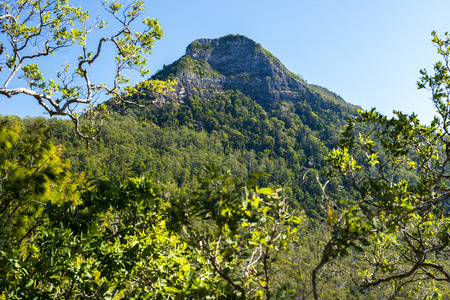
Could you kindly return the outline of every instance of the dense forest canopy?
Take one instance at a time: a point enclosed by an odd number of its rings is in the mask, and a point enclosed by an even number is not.
[[[0,34],[10,42],[1,44],[2,68],[9,74],[0,91],[6,97],[24,94],[34,97],[51,115],[68,115],[69,119],[0,117],[0,299],[396,299],[446,299],[450,297],[449,234],[449,105],[449,34],[441,38],[434,32],[432,40],[443,60],[435,64],[434,75],[422,70],[418,88],[430,90],[437,118],[429,125],[420,124],[416,116],[398,112],[390,119],[374,110],[360,111],[326,88],[310,84],[295,75],[261,45],[239,34],[215,39],[199,39],[188,45],[184,56],[135,86],[121,87],[127,80],[120,72],[132,67],[146,74],[143,54],[150,53],[154,42],[163,35],[156,20],[144,18],[144,32],[132,32],[131,27],[145,11],[142,1],[127,3],[101,1],[106,12],[112,15],[122,29],[99,40],[91,53],[84,41],[92,28],[102,29],[109,24],[100,22],[87,29],[88,13],[64,0],[40,1],[2,1]],[[70,46],[82,51],[74,69],[68,66],[58,73],[58,82],[43,77],[36,61]],[[89,82],[89,65],[94,65],[104,43],[111,42],[117,52],[114,85]],[[111,100],[94,106],[93,94],[105,91]],[[10,81],[21,73],[27,87],[9,88]],[[88,105],[82,114],[73,110],[76,103]]]

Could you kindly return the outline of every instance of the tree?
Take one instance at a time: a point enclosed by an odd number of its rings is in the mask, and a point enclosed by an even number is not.
[[[45,124],[44,120],[40,119],[33,120],[26,125],[11,118],[7,119],[0,119],[0,238],[6,238],[13,246],[18,248],[20,244],[30,238],[33,234],[34,230],[42,224],[41,214],[47,201],[51,200],[55,202],[61,201],[65,197],[69,198],[73,196],[78,176],[69,173],[70,164],[60,159],[60,150],[50,140],[49,128]]]
[[[0,2],[0,35],[2,43],[0,47],[0,71],[6,73],[5,80],[0,87],[0,94],[10,98],[17,95],[25,95],[35,98],[50,116],[68,116],[74,123],[77,134],[88,142],[96,137],[100,132],[103,119],[109,114],[104,105],[94,105],[101,92],[114,98],[115,102],[136,103],[125,98],[141,87],[147,87],[153,97],[171,87],[174,82],[153,80],[145,81],[134,87],[129,84],[129,79],[122,73],[128,69],[138,70],[142,76],[147,74],[145,55],[151,54],[154,42],[162,37],[163,33],[157,20],[149,17],[143,18],[140,28],[136,23],[145,10],[143,1],[137,0],[125,5],[117,1],[100,0],[102,6],[111,19],[111,25],[104,21],[105,17],[93,20],[88,11],[84,11],[79,7],[71,6],[68,0],[13,0]],[[91,73],[100,67],[100,58],[105,55],[104,47],[108,43],[112,43],[115,54],[114,60],[115,68],[111,84],[106,82],[105,76],[97,83],[91,77]],[[50,63],[45,58],[62,52],[69,51],[71,55],[78,53],[78,60],[71,62],[64,62],[59,66],[55,65],[56,77],[44,78],[44,74],[39,64]],[[93,42],[91,37],[98,30],[106,35]],[[84,106],[85,121],[83,122],[77,109],[79,105]],[[20,78],[26,81],[26,86],[21,85]]]
[[[234,299],[272,299],[282,295],[287,297],[289,288],[285,282],[281,283],[274,280],[274,266],[280,252],[286,250],[291,239],[297,231],[297,226],[304,222],[304,215],[295,214],[286,203],[286,198],[282,196],[282,190],[273,190],[269,188],[259,188],[255,186],[258,177],[266,174],[259,172],[254,172],[249,180],[243,182],[231,176],[230,172],[211,166],[206,175],[200,181],[200,185],[182,202],[174,202],[173,208],[178,207],[183,208],[177,211],[176,220],[180,220],[183,230],[186,243],[192,247],[194,253],[199,253],[206,261],[211,273],[216,275],[223,283],[226,292],[224,296]]]
[[[164,299],[201,298],[210,294],[217,280],[204,269],[201,261],[196,260],[197,255],[181,241],[178,235],[165,227],[165,220],[169,206],[164,202],[161,193],[161,187],[144,178],[137,178],[118,181],[97,180],[81,187],[81,199],[57,203],[47,202],[42,214],[45,221],[35,228],[33,238],[29,239],[19,251],[7,242],[0,243],[0,297],[7,299],[90,299]]]
[[[394,112],[397,117],[389,118],[378,113],[373,109],[369,111],[360,111],[360,116],[349,122],[338,145],[328,156],[329,176],[343,176],[346,183],[357,191],[359,198],[355,201],[344,199],[340,201],[341,210],[334,210],[329,206],[326,220],[332,230],[331,236],[324,248],[320,262],[312,272],[312,278],[314,297],[318,299],[319,272],[327,263],[351,253],[360,253],[360,258],[368,266],[357,275],[353,274],[352,279],[363,291],[375,288],[385,289],[389,286],[393,287],[392,298],[411,284],[417,285],[409,292],[420,293],[421,297],[429,299],[439,296],[439,290],[434,286],[440,282],[450,283],[450,268],[446,262],[450,257],[450,218],[448,213],[450,194],[449,182],[450,177],[448,168],[450,161],[450,36],[447,32],[442,39],[433,31],[433,42],[443,59],[434,65],[434,75],[429,75],[425,70],[421,70],[422,77],[418,83],[418,88],[430,90],[437,114],[430,125],[422,125],[414,114],[406,115],[400,112]]]

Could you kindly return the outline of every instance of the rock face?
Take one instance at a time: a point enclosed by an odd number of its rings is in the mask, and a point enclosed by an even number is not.
[[[222,73],[229,75],[247,74],[253,76],[268,77],[280,75],[280,66],[276,66],[264,52],[261,46],[248,38],[241,36],[235,36],[231,35],[218,39],[199,39],[190,44],[187,48],[186,53],[194,59],[201,59],[206,61],[214,69]]]
[[[282,100],[286,101],[295,102],[305,98],[305,94],[309,94],[307,84],[297,76],[288,71],[282,63],[259,44],[244,36],[238,35],[229,35],[216,39],[197,39],[187,47],[186,54],[177,61],[157,73],[153,78],[160,79],[165,79],[169,77],[176,77],[178,82],[175,92],[165,96],[181,102],[186,97],[195,94],[207,99],[215,96],[226,90],[237,90],[250,97],[265,107],[270,106],[274,103]]]

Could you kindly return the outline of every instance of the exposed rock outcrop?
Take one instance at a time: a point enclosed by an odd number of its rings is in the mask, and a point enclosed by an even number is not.
[[[262,105],[267,106],[282,100],[294,102],[304,99],[308,89],[306,83],[297,76],[288,71],[282,63],[259,44],[244,36],[238,35],[229,35],[216,39],[198,39],[191,43],[187,48],[185,56],[157,73],[154,78],[162,79],[172,76],[177,78],[178,84],[174,92],[166,96],[173,100],[182,101],[194,93],[206,99],[213,97],[225,90],[237,90],[250,97]]]

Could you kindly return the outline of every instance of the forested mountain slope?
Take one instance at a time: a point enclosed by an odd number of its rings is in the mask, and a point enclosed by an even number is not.
[[[262,171],[272,175],[268,181],[273,184],[284,187],[295,205],[315,209],[322,196],[318,175],[323,163],[323,157],[336,142],[340,131],[348,118],[356,115],[357,107],[347,103],[339,96],[325,88],[309,84],[289,71],[282,63],[259,44],[243,36],[229,35],[218,39],[199,39],[189,45],[184,56],[156,73],[152,78],[161,80],[174,79],[178,81],[173,90],[155,100],[155,104],[142,108],[131,105],[113,107],[114,112],[90,151],[83,150],[79,141],[74,137],[69,138],[70,130],[58,125],[54,127],[55,136],[66,149],[66,155],[72,159],[73,166],[79,171],[84,171],[93,176],[104,175],[121,176],[147,174],[161,181],[182,186],[193,182],[202,171],[204,166],[212,163],[229,167],[239,177],[246,178],[251,172]],[[148,91],[142,89],[128,100],[141,103],[152,100]],[[330,182],[330,193],[338,192],[339,182]]]
[[[155,74],[154,79],[177,81],[174,89],[156,99],[151,98],[152,93],[142,87],[127,100],[143,103],[150,101],[155,103],[146,107],[106,104],[111,113],[96,141],[87,150],[84,140],[75,134],[70,121],[59,119],[0,117],[0,143],[4,193],[3,214],[6,225],[0,236],[0,267],[8,271],[0,280],[0,290],[27,295],[59,295],[60,291],[103,298],[111,293],[131,298],[144,291],[150,297],[201,298],[207,295],[218,299],[255,298],[306,299],[379,299],[384,298],[431,299],[428,295],[448,297],[448,278],[435,276],[427,267],[448,275],[448,236],[448,212],[440,206],[449,198],[436,196],[432,184],[436,173],[448,182],[446,172],[430,172],[430,162],[446,167],[448,158],[439,162],[444,152],[435,130],[437,123],[428,127],[421,126],[416,117],[398,114],[398,118],[389,119],[373,111],[362,112],[340,133],[348,119],[355,116],[357,108],[323,87],[308,84],[290,72],[275,58],[258,44],[243,36],[228,36],[218,39],[200,39],[188,46],[185,56]],[[422,268],[416,279],[413,268]],[[435,281],[426,282],[425,274]]]

